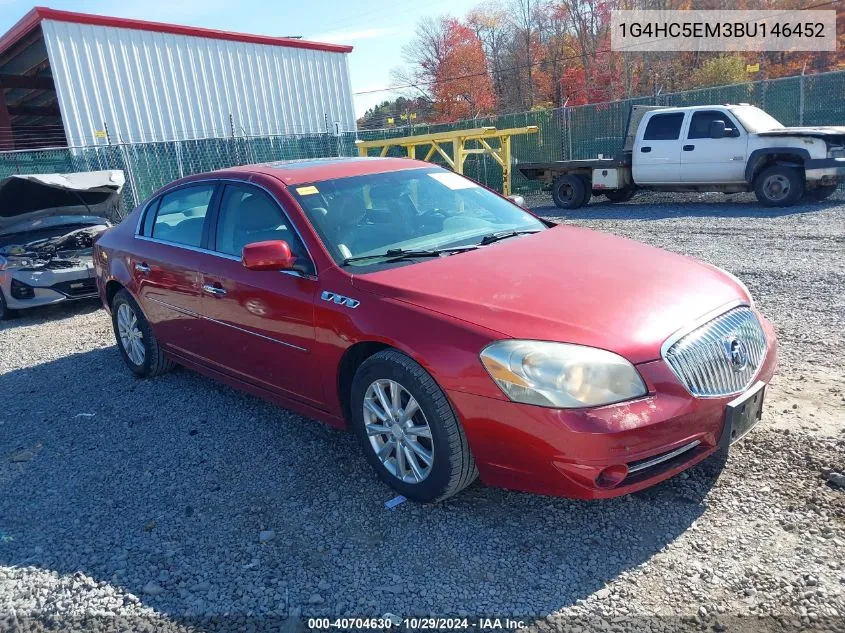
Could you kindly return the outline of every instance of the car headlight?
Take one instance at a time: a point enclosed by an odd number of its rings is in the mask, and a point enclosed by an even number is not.
[[[516,402],[555,408],[574,408],[598,406],[619,402],[646,395],[647,389],[640,375],[630,362],[618,355],[605,350],[572,344],[524,340],[506,340],[492,343],[481,351],[480,358],[492,378],[509,398]]]
[[[6,270],[8,267],[8,260],[0,254],[0,271]]]

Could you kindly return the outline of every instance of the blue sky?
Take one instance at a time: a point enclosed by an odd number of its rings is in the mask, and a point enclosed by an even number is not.
[[[397,2],[393,0],[318,0],[314,2],[288,1],[277,4],[264,0],[126,0],[43,0],[40,4],[58,9],[165,22],[275,36],[301,35],[309,39],[349,44],[355,47],[349,59],[353,92],[370,90],[390,86],[389,70],[402,63],[401,46],[410,39],[417,21],[421,16],[449,14],[461,18],[482,0],[425,0],[418,2]],[[0,34],[4,33],[34,6],[33,0],[0,0]],[[391,97],[389,92],[355,96],[356,115],[360,116],[367,108]]]

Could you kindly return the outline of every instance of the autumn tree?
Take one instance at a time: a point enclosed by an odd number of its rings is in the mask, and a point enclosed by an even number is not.
[[[675,10],[700,9],[799,9],[805,3],[801,0],[485,0],[462,19],[453,17],[425,18],[418,23],[412,42],[404,49],[405,67],[394,70],[393,79],[410,97],[430,99],[436,119],[444,121],[484,114],[517,112],[529,109],[595,103],[702,87],[845,68],[845,2],[836,6],[839,50],[835,52],[755,52],[727,53],[700,51],[610,51],[610,16],[613,9],[652,9]],[[759,64],[759,72],[748,71],[748,64]]]
[[[482,43],[470,27],[453,18],[446,18],[443,23],[445,49],[443,56],[434,73],[435,84],[433,88],[435,107],[438,119],[442,121],[452,121],[464,118],[473,118],[494,112],[495,100]]]

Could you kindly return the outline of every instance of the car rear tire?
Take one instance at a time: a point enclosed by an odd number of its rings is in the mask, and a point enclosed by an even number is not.
[[[444,393],[431,376],[417,363],[407,356],[395,350],[384,350],[372,356],[362,363],[354,376],[351,393],[352,425],[368,461],[383,481],[406,498],[421,502],[435,502],[451,497],[472,483],[478,474],[464,431]]]
[[[555,179],[552,188],[552,197],[557,207],[564,209],[574,209],[579,208],[587,202],[592,192],[584,178],[575,174],[566,174]]]
[[[114,297],[111,308],[114,331],[118,348],[126,364],[135,375],[142,378],[155,377],[171,370],[176,365],[165,356],[155,336],[149,323],[135,300],[126,289],[121,289]]]
[[[7,319],[10,315],[10,311],[8,310],[2,290],[0,290],[0,321]]]
[[[804,192],[804,182],[803,175],[796,168],[780,165],[773,165],[762,170],[754,180],[754,188],[757,199],[763,206],[772,207],[786,207],[791,206],[801,199]]]
[[[838,188],[838,184],[831,185],[826,185],[817,187],[813,189],[808,189],[805,194],[807,199],[815,201],[821,201],[831,196]]]
[[[635,191],[632,187],[628,189],[608,190],[603,192],[610,202],[615,203],[627,202],[635,195]]]

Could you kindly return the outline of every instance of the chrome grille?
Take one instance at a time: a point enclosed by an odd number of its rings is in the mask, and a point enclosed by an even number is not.
[[[679,338],[664,353],[665,360],[692,395],[706,397],[729,395],[741,392],[750,385],[766,354],[766,338],[758,319],[752,310],[743,306],[731,310],[711,320]],[[743,355],[747,362],[741,363]]]

